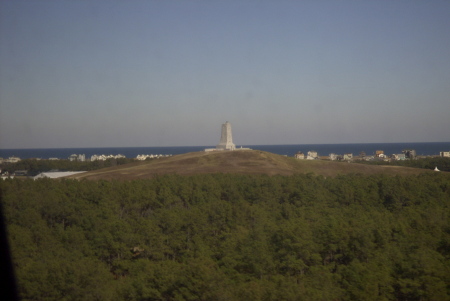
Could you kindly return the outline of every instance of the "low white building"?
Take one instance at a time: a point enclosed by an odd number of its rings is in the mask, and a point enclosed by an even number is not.
[[[305,159],[305,155],[301,152],[299,152],[301,151],[298,152],[293,156],[297,159]]]
[[[318,153],[315,151],[308,151],[306,158],[308,160],[313,160],[318,159]]]
[[[157,158],[157,156],[152,155],[154,154],[147,155],[141,154],[143,155],[139,155],[135,158],[138,160],[145,161],[143,160]]]
[[[440,152],[440,156],[443,157],[450,157],[450,151],[442,151],[444,152]]]
[[[415,150],[411,149],[405,149],[407,150],[402,150],[402,154],[403,153],[405,154],[405,158],[414,159],[417,155]]]
[[[393,154],[392,157],[394,160],[405,160],[406,158],[406,154],[402,153],[403,154]]]
[[[101,160],[105,160],[107,159],[103,156],[105,155],[99,155],[95,154],[91,156],[90,160],[93,161]]]
[[[348,161],[352,160],[353,158],[353,154],[351,153],[347,153],[343,155],[343,160]]]
[[[2,174],[0,177],[0,179],[4,180],[9,179],[13,179],[14,177],[14,175],[12,175]]]
[[[33,177],[34,180],[42,178],[49,178],[53,179],[58,178],[69,176],[80,173],[84,173],[86,171],[75,171],[61,172],[57,171],[59,172],[43,172]]]
[[[73,154],[68,157],[69,161],[76,161],[78,157],[78,155],[74,154]]]
[[[77,161],[84,162],[85,160],[85,154],[73,154],[67,158],[71,161]]]
[[[16,163],[22,160],[18,157],[13,156],[11,157],[7,158],[9,159],[4,160],[5,163]]]

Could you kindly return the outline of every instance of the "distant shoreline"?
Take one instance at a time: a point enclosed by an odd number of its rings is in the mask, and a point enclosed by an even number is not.
[[[318,152],[319,156],[327,156],[331,153],[341,154],[348,153],[352,153],[356,156],[363,151],[368,155],[372,155],[378,150],[382,150],[388,155],[400,153],[405,149],[415,149],[418,156],[437,156],[442,151],[450,151],[450,142],[418,142],[414,143],[364,143],[342,144],[294,144],[272,145],[255,145],[237,144],[236,147],[247,147],[255,150],[259,150],[287,156],[292,156],[299,151],[305,153],[313,150]],[[173,155],[199,151],[203,151],[206,148],[213,148],[214,146],[186,146],[164,147],[104,147],[96,148],[92,147],[86,148],[52,148],[0,149],[0,157],[5,159],[12,156],[16,156],[22,159],[33,158],[39,158],[43,159],[54,158],[66,159],[73,154],[85,154],[87,158],[93,155],[110,154],[116,155],[121,154],[128,158],[134,158],[138,155],[152,154]]]

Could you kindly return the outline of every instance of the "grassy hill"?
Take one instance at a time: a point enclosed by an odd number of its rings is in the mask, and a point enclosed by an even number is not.
[[[378,174],[405,175],[419,174],[426,172],[433,172],[421,169],[393,166],[376,166],[351,163],[335,162],[319,160],[298,160],[294,158],[256,150],[236,150],[238,151],[212,152],[196,152],[183,154],[165,158],[156,159],[149,161],[139,162],[92,171],[72,176],[70,177],[79,179],[83,178],[96,180],[97,179],[113,179],[128,180],[150,178],[159,175],[170,174],[189,175],[213,173],[261,174],[274,175],[292,175],[298,173],[312,173],[325,176],[335,176],[341,174],[358,173],[367,175]]]

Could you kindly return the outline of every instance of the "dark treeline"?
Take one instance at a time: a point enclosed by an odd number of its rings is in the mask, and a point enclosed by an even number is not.
[[[365,161],[359,160],[354,162],[365,164],[378,165],[389,165],[396,166],[411,167],[416,168],[429,169],[433,170],[436,166],[440,171],[446,171],[450,172],[450,158],[442,157],[427,157],[427,158],[400,160],[396,160],[387,162],[383,161]]]
[[[40,173],[52,170],[69,171],[87,171],[125,164],[136,161],[134,159],[122,158],[116,159],[110,159],[103,161],[99,160],[95,161],[81,161],[59,160],[47,160],[25,159],[20,161],[16,163],[6,163],[0,164],[0,167],[4,173],[5,171],[12,173],[18,170],[27,170],[29,175],[36,175]]]
[[[56,180],[0,180],[2,199],[20,295],[25,300],[450,300],[450,178],[444,173],[405,177],[347,175],[329,179],[312,175],[280,176],[202,175],[186,177],[172,175],[131,182]]]

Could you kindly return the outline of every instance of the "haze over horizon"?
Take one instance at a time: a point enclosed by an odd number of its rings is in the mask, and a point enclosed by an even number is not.
[[[425,142],[450,142],[450,1],[149,1],[19,1],[0,1],[0,148],[42,148],[215,145],[219,142],[221,124],[228,120],[232,124],[234,144],[241,145],[364,143]]]

